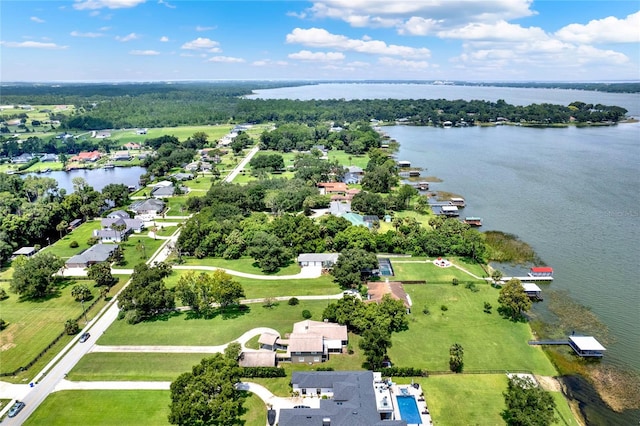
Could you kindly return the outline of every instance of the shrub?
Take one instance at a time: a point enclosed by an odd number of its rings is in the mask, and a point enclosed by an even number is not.
[[[312,313],[308,310],[306,310],[306,309],[302,311],[302,317],[305,319],[310,319],[312,317]]]
[[[241,377],[246,378],[267,378],[286,377],[286,373],[284,369],[279,367],[243,367],[243,371]]]
[[[475,283],[469,282],[465,285],[465,287],[473,292],[477,292],[480,290],[476,288]]]
[[[100,240],[100,238],[93,236],[87,240],[87,244],[90,246],[92,246],[98,244]]]
[[[410,367],[387,367],[380,369],[382,376],[395,377],[427,377],[428,374],[426,370]]]
[[[140,314],[139,314],[137,310],[130,310],[125,313],[124,318],[129,324],[135,324],[139,323],[142,319]]]
[[[69,247],[72,248],[77,248],[79,247],[79,243],[76,241],[74,240],[70,242]]]
[[[484,312],[488,314],[491,314],[492,306],[489,302],[484,302]]]
[[[298,305],[299,303],[299,299],[295,297],[293,297],[288,300],[288,305],[293,306]]]
[[[8,298],[9,297],[5,289],[1,288],[0,289],[0,300],[4,300]]]
[[[422,310],[423,314],[428,315],[430,314],[430,311],[428,307],[426,305]]]
[[[459,280],[457,278],[453,278],[452,280],[452,284],[453,286],[457,286],[459,284]]]
[[[332,367],[318,367],[314,370],[319,371],[334,371],[334,368]]]
[[[440,309],[444,312],[448,310],[448,307],[445,305],[441,305]]]
[[[0,320],[0,331],[5,329],[7,326],[7,324],[5,320],[1,319]]]
[[[73,319],[70,319],[65,322],[65,332],[69,335],[73,335],[77,334],[80,330],[77,321]]]

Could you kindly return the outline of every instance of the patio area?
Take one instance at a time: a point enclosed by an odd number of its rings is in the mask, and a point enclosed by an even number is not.
[[[432,420],[428,410],[422,389],[419,384],[406,384],[402,385],[394,384],[391,387],[391,391],[394,396],[394,418],[407,421],[407,425],[433,425]],[[417,417],[414,419],[411,398],[417,407],[417,413],[420,419],[420,423],[416,423]],[[409,402],[407,405],[405,401]]]

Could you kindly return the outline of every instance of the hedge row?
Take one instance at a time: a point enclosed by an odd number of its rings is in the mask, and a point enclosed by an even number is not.
[[[388,367],[380,369],[380,373],[384,376],[395,377],[428,377],[428,371],[417,368],[409,367]]]
[[[275,367],[243,367],[242,378],[267,378],[286,377],[286,373],[283,368]]]

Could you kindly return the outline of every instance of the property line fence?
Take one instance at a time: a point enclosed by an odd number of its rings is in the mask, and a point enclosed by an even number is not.
[[[55,345],[66,335],[67,335],[66,331],[63,331],[53,339],[53,341],[30,361],[29,363],[10,372],[0,372],[0,377],[14,376],[21,372],[27,371],[30,368],[38,361]],[[83,317],[87,311],[89,311],[100,301],[100,297],[97,297],[87,308],[82,311],[84,312],[74,319],[79,322]]]

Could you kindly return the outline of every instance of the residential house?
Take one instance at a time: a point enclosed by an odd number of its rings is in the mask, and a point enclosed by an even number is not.
[[[88,152],[84,151],[79,153],[78,155],[74,156],[69,159],[72,162],[95,162],[101,158],[103,156],[102,155],[99,151],[95,150],[97,151]]]
[[[332,268],[336,263],[340,253],[303,253],[298,256],[297,260],[298,264],[302,267],[321,267],[327,269]]]
[[[19,256],[23,256],[30,257],[37,253],[37,251],[35,247],[26,247],[26,246],[17,250],[12,253],[11,260],[13,260],[17,257]]]
[[[151,196],[157,198],[163,198],[173,196],[175,193],[176,188],[175,188],[172,183],[170,186],[158,186],[152,189],[151,192]]]
[[[198,161],[187,164],[184,168],[187,171],[191,172],[196,171],[211,171],[213,167],[214,166],[210,163],[205,161]]]
[[[343,178],[342,181],[347,184],[359,184],[364,176],[364,170],[357,166],[348,166]]]
[[[239,358],[238,363],[240,367],[275,367],[277,364],[276,353],[272,351],[266,351],[262,350],[254,351],[246,350],[241,353]]]
[[[155,217],[163,212],[165,208],[165,203],[157,199],[151,198],[144,200],[139,200],[134,202],[129,206],[129,210],[133,211],[135,214],[135,218],[146,219],[151,219]]]
[[[131,156],[129,152],[125,150],[126,151],[117,151],[111,155],[111,159],[114,161],[127,161],[131,160]]]
[[[385,295],[389,295],[393,299],[402,301],[408,313],[411,311],[412,303],[411,299],[405,291],[402,282],[376,281],[367,283],[367,297],[366,302],[371,302],[380,303]]]
[[[33,155],[26,153],[24,153],[20,155],[12,158],[12,163],[17,164],[25,164],[29,162],[33,159]]]
[[[344,349],[346,349],[348,342],[348,334],[346,325],[342,325],[335,323],[320,321],[304,320],[294,324],[292,332],[288,340],[295,336],[309,336],[318,335],[322,336],[323,345],[328,353],[342,353]]]
[[[123,147],[127,150],[137,150],[141,149],[141,145],[136,143],[130,142],[123,145]]]
[[[140,233],[144,228],[144,222],[140,219],[131,219],[127,213],[121,210],[111,213],[108,217],[101,220],[102,229],[93,231],[93,236],[100,238],[100,241],[104,243],[109,242],[121,242],[125,240],[127,236],[133,233]]]
[[[79,254],[72,257],[65,262],[65,266],[68,268],[85,268],[94,264],[104,262],[108,260],[118,246],[117,245],[103,244],[97,244],[90,247]]]
[[[320,371],[310,372],[294,371],[291,380],[293,392],[303,397],[309,397],[314,396],[318,398],[318,408],[311,408],[299,407],[280,410],[278,425],[283,426],[407,426],[406,420],[394,420],[394,413],[391,394],[388,386],[382,379],[380,374],[369,371]]]
[[[345,194],[347,190],[347,185],[343,182],[322,182],[317,184],[321,195]]]
[[[190,173],[175,173],[170,176],[179,181],[183,181],[190,180],[194,178],[194,175]]]
[[[148,130],[149,129],[143,128],[139,128],[141,129],[137,129],[136,132],[137,135],[146,135]]]
[[[58,161],[58,156],[55,154],[46,153],[41,156],[40,159],[41,162],[54,162]]]
[[[76,228],[81,224],[82,224],[83,220],[82,218],[77,218],[70,222],[68,227],[67,230],[70,231],[74,230]]]
[[[103,139],[112,137],[111,136],[111,132],[106,130],[102,130],[104,131],[99,131],[95,133],[94,137],[98,139]]]

